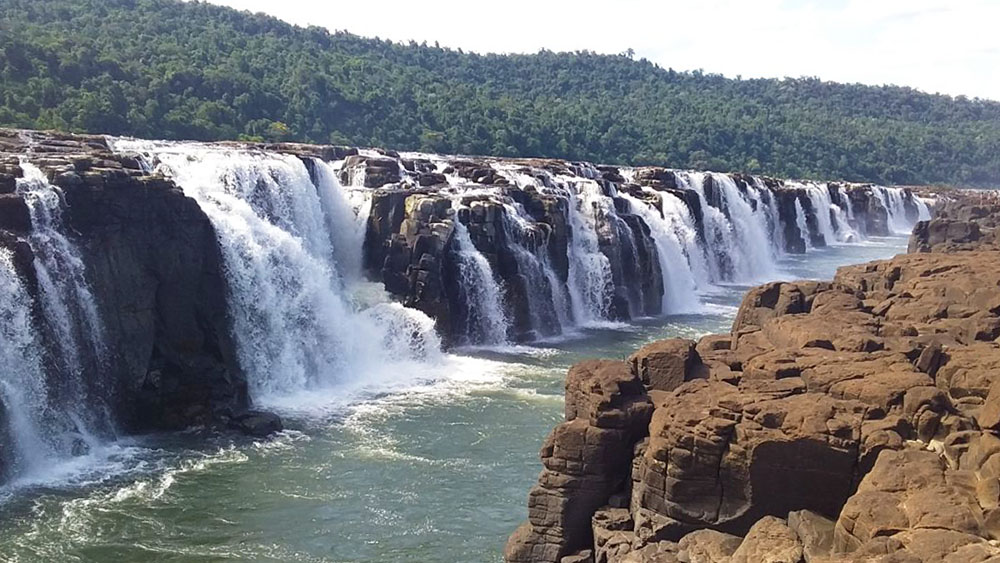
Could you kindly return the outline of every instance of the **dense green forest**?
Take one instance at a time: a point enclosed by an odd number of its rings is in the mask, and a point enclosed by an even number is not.
[[[454,153],[560,157],[609,163],[644,164],[894,183],[1000,184],[1000,102],[926,94],[909,88],[836,84],[812,78],[737,80],[700,72],[678,72],[627,56],[544,52],[531,55],[479,55],[425,45],[396,43],[317,28],[297,28],[273,18],[201,3],[170,0],[3,0],[0,4],[0,124],[159,138],[296,140]]]

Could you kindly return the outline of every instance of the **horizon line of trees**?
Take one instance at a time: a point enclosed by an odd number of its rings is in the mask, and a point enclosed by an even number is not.
[[[0,125],[168,139],[297,141],[464,154],[553,157],[613,164],[650,165],[768,174],[776,176],[905,184],[934,183],[973,186],[1000,186],[1000,102],[924,93],[911,88],[826,82],[814,77],[775,79],[727,77],[702,71],[679,72],[629,54],[601,55],[588,51],[504,55],[471,53],[412,42],[401,43],[291,25],[271,17],[203,3],[172,0],[6,0],[0,8]]]

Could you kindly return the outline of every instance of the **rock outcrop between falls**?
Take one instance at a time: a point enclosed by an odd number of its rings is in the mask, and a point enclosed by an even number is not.
[[[970,196],[943,205],[936,219],[916,225],[908,253],[891,259],[841,268],[831,282],[778,282],[756,287],[746,294],[730,334],[651,343],[626,361],[589,361],[571,368],[567,381],[567,417],[548,437],[541,453],[544,471],[529,495],[529,518],[508,540],[504,557],[511,562],[861,562],[967,562],[1000,560],[1000,246],[1000,200],[994,195]],[[598,404],[600,416],[579,416],[579,404]]]

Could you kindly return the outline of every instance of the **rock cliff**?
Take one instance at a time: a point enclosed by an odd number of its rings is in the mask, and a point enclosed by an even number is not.
[[[99,310],[107,353],[87,379],[88,394],[97,396],[114,411],[114,422],[124,431],[175,429],[221,421],[237,423],[249,406],[245,381],[234,354],[225,304],[226,286],[213,227],[197,205],[168,179],[142,170],[137,160],[113,154],[103,137],[0,131],[0,246],[13,249],[18,270],[37,292],[31,247],[26,240],[32,227],[24,197],[13,189],[23,161],[38,167],[61,194],[63,228],[80,252],[86,268],[86,278]],[[62,387],[58,370],[51,369],[48,386],[52,391]],[[47,349],[56,344],[43,340]]]
[[[589,387],[578,384],[596,362],[574,366],[566,380],[567,418],[548,438],[542,451],[544,471],[529,496],[529,519],[509,539],[504,556],[510,562],[669,562],[984,561],[1000,558],[1000,465],[1000,249],[997,245],[1000,203],[995,194],[957,194],[941,204],[939,217],[916,225],[907,255],[840,269],[832,282],[773,282],[753,289],[744,298],[730,334],[706,336],[699,341],[671,340],[648,344],[625,362],[602,361],[604,373],[615,371],[616,394],[597,376]],[[571,405],[602,404],[601,416],[581,420]],[[610,444],[604,419],[626,425]]]

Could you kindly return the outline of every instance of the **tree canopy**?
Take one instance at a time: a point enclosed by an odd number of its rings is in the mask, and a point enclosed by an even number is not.
[[[938,183],[1000,186],[1000,102],[927,94],[910,88],[830,83],[815,78],[731,79],[699,71],[679,72],[624,54],[538,52],[530,55],[483,55],[412,43],[406,44],[290,25],[277,19],[198,2],[167,0],[5,0],[0,6],[0,125],[136,136],[151,138],[289,140],[466,154],[555,157],[637,165],[648,164],[802,177],[902,183]]]

